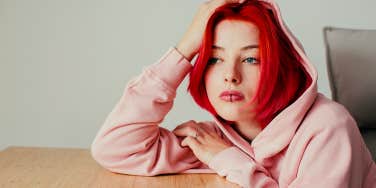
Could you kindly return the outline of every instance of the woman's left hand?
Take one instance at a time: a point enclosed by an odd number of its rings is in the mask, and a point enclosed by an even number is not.
[[[182,124],[178,126],[172,131],[175,135],[185,137],[181,143],[182,146],[188,146],[199,160],[208,165],[212,158],[218,153],[228,148],[233,146],[232,144],[222,139],[216,132],[209,130],[205,124],[201,123],[197,123],[192,120]]]

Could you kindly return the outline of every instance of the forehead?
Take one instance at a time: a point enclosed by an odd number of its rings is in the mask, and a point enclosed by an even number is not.
[[[259,43],[259,30],[256,25],[252,23],[247,21],[237,20],[221,20],[216,26],[214,32],[214,36],[213,41],[214,45],[223,46],[221,47],[228,48],[238,48],[236,47],[257,44]]]

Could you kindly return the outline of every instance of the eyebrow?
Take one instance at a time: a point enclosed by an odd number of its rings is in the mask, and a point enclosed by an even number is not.
[[[256,45],[249,45],[241,48],[240,50],[243,51],[250,49],[257,48],[259,48],[259,45],[255,44]],[[219,46],[213,45],[212,44],[212,49],[224,50],[225,48]]]

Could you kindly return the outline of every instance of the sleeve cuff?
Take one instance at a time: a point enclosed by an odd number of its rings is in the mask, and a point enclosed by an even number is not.
[[[235,147],[231,147],[227,149],[222,151],[216,155],[214,157],[209,163],[208,166],[215,171],[221,176],[226,176],[230,171],[233,172],[241,174],[244,168],[249,168],[253,165],[255,165],[250,157],[239,149],[239,148]]]
[[[188,60],[179,52],[177,50],[175,47],[170,47],[166,53],[155,63],[150,66],[150,70],[156,75],[163,81],[168,84],[171,88],[176,90],[185,77],[187,73],[191,70],[192,66]]]

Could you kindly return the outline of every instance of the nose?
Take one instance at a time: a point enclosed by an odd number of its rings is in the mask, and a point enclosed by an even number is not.
[[[241,81],[241,77],[239,71],[236,66],[232,66],[234,67],[227,67],[227,70],[225,71],[224,80],[226,83],[239,84]]]
[[[238,79],[234,78],[231,79],[225,78],[225,82],[230,82],[236,84],[239,82]]]

